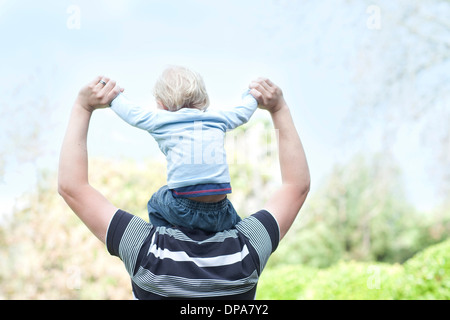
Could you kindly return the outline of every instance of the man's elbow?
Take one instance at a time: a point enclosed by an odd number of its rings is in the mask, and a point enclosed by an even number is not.
[[[309,176],[308,177],[308,178],[304,180],[306,181],[304,181],[302,190],[304,191],[302,191],[306,196],[309,193],[311,185],[311,180]]]
[[[303,202],[307,196],[310,190],[311,185],[311,181],[309,177],[308,177],[304,179],[299,183],[295,184],[295,194],[296,194],[298,199],[303,203]]]
[[[58,194],[64,199],[66,199],[71,196],[69,195],[72,193],[72,189],[71,188],[68,184],[61,181],[58,181]]]
[[[291,205],[298,206],[299,210],[302,206],[310,190],[310,182],[309,180],[301,183],[296,182],[294,183],[286,183],[282,184],[284,185],[283,191],[284,193],[289,194],[289,197]]]
[[[80,187],[76,184],[69,181],[59,180],[58,181],[58,189],[57,189],[59,194],[67,203],[69,199],[71,199],[76,198],[77,194],[79,194]]]

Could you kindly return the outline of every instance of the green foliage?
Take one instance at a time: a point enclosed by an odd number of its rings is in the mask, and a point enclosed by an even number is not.
[[[438,245],[435,245],[419,253],[413,258],[409,260],[404,264],[405,276],[402,283],[403,290],[398,293],[398,298],[405,299],[450,299],[450,239]]]
[[[417,252],[432,244],[444,240],[450,233],[450,216],[448,210],[441,209],[433,213],[421,213],[408,204],[403,193],[400,171],[388,160],[379,155],[370,159],[360,156],[354,158],[348,164],[336,167],[317,192],[308,198],[298,218],[270,262],[272,266],[279,264],[301,264],[322,268],[330,266],[342,260],[375,261],[391,263],[402,263]]]
[[[263,272],[258,286],[257,299],[277,299],[281,300],[312,299],[328,300],[333,299],[347,300],[354,299],[358,300],[423,299],[443,299],[448,300],[450,296],[450,239],[442,243],[433,246],[421,252],[402,265],[351,261],[347,262],[340,262],[326,269],[319,269],[298,265],[288,265],[269,268]]]

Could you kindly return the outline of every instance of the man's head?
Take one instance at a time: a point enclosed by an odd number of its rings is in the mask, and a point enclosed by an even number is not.
[[[195,108],[201,110],[206,110],[209,105],[209,98],[202,78],[198,73],[181,66],[171,66],[166,68],[158,79],[154,87],[153,92],[158,104],[160,105],[165,109],[171,111],[176,111],[182,108]]]

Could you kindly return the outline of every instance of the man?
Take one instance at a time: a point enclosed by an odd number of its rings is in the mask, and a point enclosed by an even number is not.
[[[157,227],[116,207],[88,183],[87,133],[91,116],[94,110],[108,107],[112,100],[123,90],[114,81],[104,77],[98,77],[80,91],[73,107],[68,126],[61,150],[58,181],[58,191],[66,202],[97,238],[105,243],[110,253],[121,258],[131,278],[134,296],[139,299],[190,298],[254,299],[258,279],[269,257],[289,229],[303,204],[309,191],[310,175],[303,147],[280,88],[267,79],[260,78],[250,83],[250,92],[258,102],[260,108],[268,111],[279,134],[279,156],[282,184],[269,199],[263,209],[238,223],[234,228],[217,233],[177,228]]]

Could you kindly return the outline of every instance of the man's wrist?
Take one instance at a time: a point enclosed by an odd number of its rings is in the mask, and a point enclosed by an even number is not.
[[[288,109],[288,106],[284,100],[283,98],[283,101],[281,101],[273,108],[268,111],[273,115],[277,113],[282,110],[287,109]]]
[[[74,104],[73,108],[76,109],[82,110],[86,112],[91,113],[94,111],[94,108],[93,108],[87,104],[82,102],[77,99]]]

